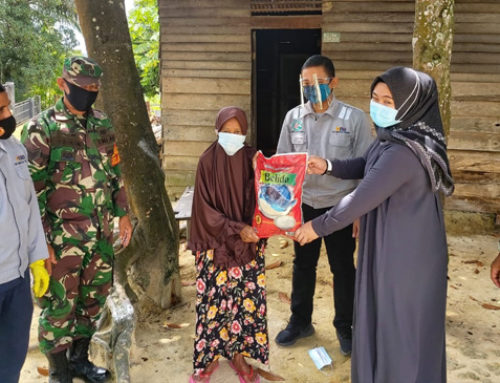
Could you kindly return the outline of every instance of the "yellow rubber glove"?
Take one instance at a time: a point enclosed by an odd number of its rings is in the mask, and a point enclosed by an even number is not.
[[[49,285],[50,277],[45,267],[45,260],[39,260],[34,262],[30,266],[31,271],[33,275],[34,282],[33,283],[33,290],[35,297],[39,298],[43,296],[47,290]]]

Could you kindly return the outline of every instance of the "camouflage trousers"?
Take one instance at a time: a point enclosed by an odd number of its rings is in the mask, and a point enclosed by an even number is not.
[[[79,239],[63,231],[53,239],[52,244],[56,253],[57,263],[53,267],[49,288],[46,294],[39,300],[42,310],[39,321],[39,338],[40,350],[44,353],[56,353],[70,347],[73,340],[85,337],[91,337],[96,329],[96,323],[102,313],[106,298],[112,285],[112,272],[113,250],[111,237],[105,237],[97,230],[92,228]]]

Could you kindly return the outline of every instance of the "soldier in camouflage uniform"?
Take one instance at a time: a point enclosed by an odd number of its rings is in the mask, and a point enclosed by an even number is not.
[[[40,302],[42,309],[39,324],[39,338],[41,351],[46,354],[50,365],[50,382],[72,382],[72,376],[84,378],[87,382],[103,382],[109,378],[109,372],[92,364],[88,359],[88,346],[112,283],[113,249],[112,245],[113,217],[119,217],[120,235],[123,246],[128,246],[132,229],[127,213],[128,209],[126,196],[120,174],[119,157],[115,142],[115,133],[107,116],[101,112],[91,108],[99,90],[102,71],[99,65],[89,58],[74,57],[65,60],[62,77],[56,81],[65,95],[54,106],[33,119],[23,129],[22,140],[28,152],[31,175],[36,189],[49,250],[55,257],[49,289]]]

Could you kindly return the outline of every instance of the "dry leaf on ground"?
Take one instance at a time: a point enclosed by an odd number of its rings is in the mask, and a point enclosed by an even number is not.
[[[260,376],[269,381],[285,381],[285,379],[279,375],[275,374],[271,372],[266,371],[260,368],[258,368],[257,371]]]
[[[43,376],[47,376],[49,375],[49,371],[48,368],[44,367],[42,367],[38,366],[37,369],[38,373]]]
[[[283,302],[290,304],[291,303],[291,299],[290,298],[287,294],[283,292],[279,292],[279,299]]]
[[[266,266],[265,269],[268,270],[274,269],[279,267],[283,265],[283,262],[281,261],[278,261],[274,262]]]
[[[483,303],[482,306],[483,308],[491,310],[500,310],[500,306],[498,306],[491,304],[487,303]]]
[[[284,240],[280,242],[280,249],[284,249],[288,247],[289,246],[289,242],[285,240]]]
[[[477,267],[483,267],[484,265],[484,263],[478,260],[467,260],[462,262],[465,264],[476,264]]]

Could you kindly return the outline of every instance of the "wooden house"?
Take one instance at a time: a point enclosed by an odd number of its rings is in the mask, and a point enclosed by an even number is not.
[[[377,74],[394,65],[411,65],[415,0],[158,0],[161,26],[161,75],[163,142],[163,163],[169,194],[179,195],[187,185],[193,185],[198,157],[215,138],[214,123],[218,108],[229,105],[238,105],[246,110],[250,126],[248,141],[269,154],[274,151],[285,112],[299,103],[298,75],[302,64],[309,55],[319,53],[329,56],[334,62],[340,82],[335,94],[339,99],[368,111],[370,83]],[[449,154],[456,183],[456,192],[446,203],[447,210],[462,212],[468,220],[474,217],[492,227],[496,214],[500,213],[500,72],[500,0],[455,0],[455,31],[452,61],[452,128],[449,139]]]

